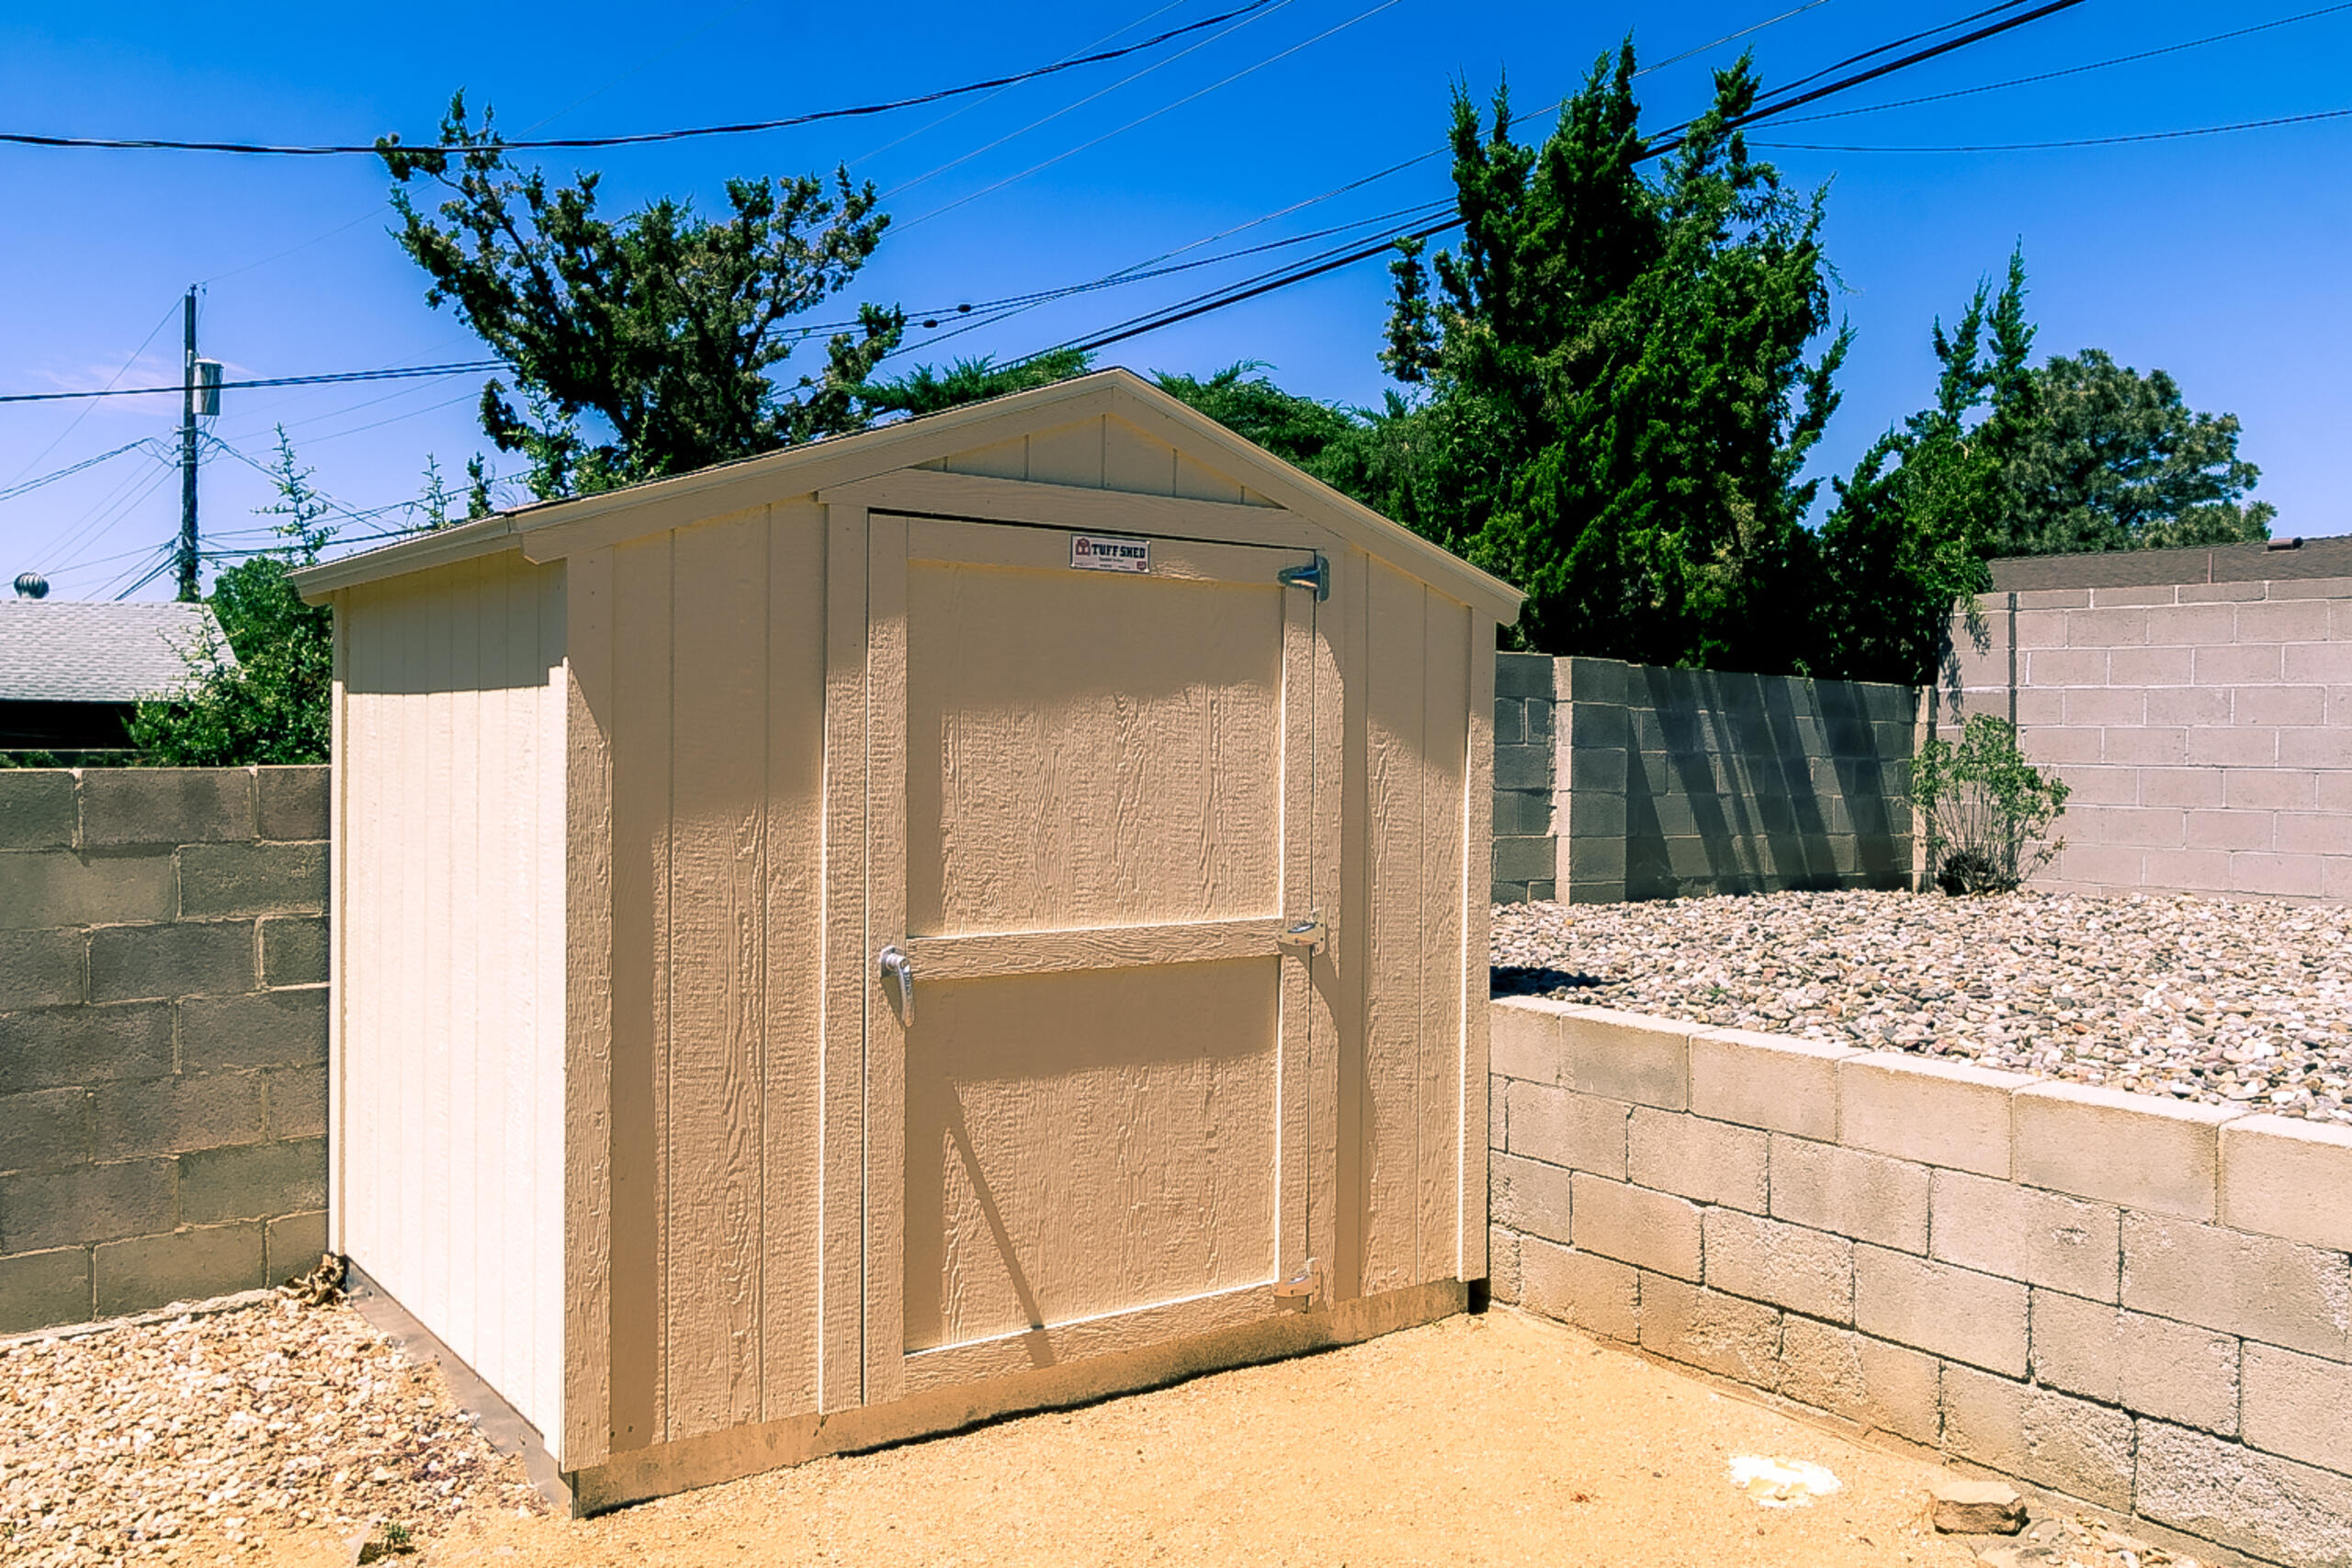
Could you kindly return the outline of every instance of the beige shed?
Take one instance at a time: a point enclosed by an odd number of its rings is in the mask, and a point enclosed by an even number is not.
[[[307,570],[300,590],[336,607],[331,1214],[333,1241],[537,1427],[585,1511],[832,1452],[1408,1325],[1456,1311],[1487,1271],[1486,1028],[1492,648],[1521,596],[1117,369],[1002,400],[624,491],[503,514]]]

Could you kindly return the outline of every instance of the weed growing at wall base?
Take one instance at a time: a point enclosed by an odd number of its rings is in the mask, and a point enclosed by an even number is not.
[[[2018,746],[2015,728],[2005,720],[1979,713],[1966,719],[1958,745],[1939,738],[1928,741],[1912,761],[1913,805],[1929,828],[1929,858],[1938,886],[1951,895],[2012,891],[2064,845],[2047,832],[2063,809],[2070,789],[2060,778],[2032,767]]]

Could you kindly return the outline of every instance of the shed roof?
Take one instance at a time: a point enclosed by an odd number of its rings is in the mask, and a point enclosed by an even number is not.
[[[209,638],[230,665],[235,662],[209,605],[173,602],[64,602],[0,599],[0,701],[130,702],[170,695],[189,679],[188,656],[203,650]]]
[[[1115,367],[987,401],[591,496],[539,503],[305,570],[293,575],[297,588],[315,604],[334,591],[514,547],[535,561],[549,560],[639,537],[772,499],[813,492],[953,456],[994,440],[992,426],[1111,414],[1136,422],[1280,506],[1316,521],[1365,549],[1476,605],[1506,624],[1515,620],[1523,593],[1252,444],[1128,370]]]

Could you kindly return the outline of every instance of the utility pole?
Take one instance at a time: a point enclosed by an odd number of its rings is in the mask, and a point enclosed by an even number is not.
[[[190,285],[184,301],[184,402],[181,432],[182,514],[177,557],[178,600],[193,603],[198,599],[198,423],[197,288]]]

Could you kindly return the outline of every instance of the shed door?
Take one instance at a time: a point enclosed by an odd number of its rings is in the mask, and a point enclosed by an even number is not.
[[[868,1402],[1238,1324],[1306,1304],[1277,1288],[1328,1256],[1329,1173],[1309,1173],[1309,1148],[1330,1148],[1329,1104],[1310,1105],[1309,1036],[1329,955],[1301,956],[1288,928],[1336,908],[1335,870],[1314,847],[1317,593],[1279,582],[1283,569],[1316,565],[1312,552],[1168,539],[1095,541],[1067,530],[873,514],[869,524],[870,785],[865,1378]],[[887,946],[911,961],[913,1001],[876,962]]]

